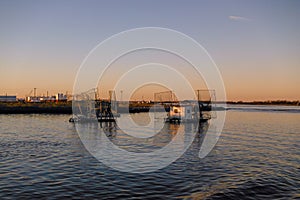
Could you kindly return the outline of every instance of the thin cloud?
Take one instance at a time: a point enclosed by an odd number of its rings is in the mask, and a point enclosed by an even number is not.
[[[230,20],[237,21],[241,21],[246,22],[247,21],[251,21],[251,19],[244,17],[232,15],[228,17]]]

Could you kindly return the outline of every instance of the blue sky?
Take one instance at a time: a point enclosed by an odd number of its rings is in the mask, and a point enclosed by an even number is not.
[[[176,30],[186,34],[193,38],[205,47],[216,63],[222,74],[225,83],[228,99],[233,100],[300,99],[299,87],[300,61],[299,53],[300,49],[300,28],[299,24],[300,14],[300,1],[172,1],[94,1],[88,0],[50,1],[17,1],[1,0],[0,5],[0,95],[5,93],[23,95],[27,94],[33,87],[37,87],[40,93],[66,91],[71,91],[76,73],[82,61],[89,52],[93,48],[100,42],[114,34],[128,29],[151,26],[168,28]]]

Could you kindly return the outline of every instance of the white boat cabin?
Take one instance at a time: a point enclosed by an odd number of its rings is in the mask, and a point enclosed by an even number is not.
[[[188,121],[195,120],[197,115],[197,112],[196,114],[194,106],[190,105],[182,105],[180,106],[171,106],[170,109],[168,116],[168,120],[171,121],[176,121],[174,120],[183,121]]]

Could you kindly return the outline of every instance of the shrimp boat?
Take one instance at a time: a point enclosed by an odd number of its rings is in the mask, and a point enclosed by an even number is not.
[[[115,99],[115,95],[114,91],[109,91],[109,99],[98,99],[97,96],[97,89],[93,89],[83,93],[82,93],[78,95],[74,95],[73,99],[73,103],[72,107],[73,111],[73,117],[69,119],[69,122],[96,122],[94,121],[103,122],[115,122],[115,118],[120,116],[121,115],[117,113],[117,104]]]
[[[196,105],[185,104],[179,105],[171,105],[169,111],[167,115],[166,122],[172,122],[176,123],[183,122],[194,122],[199,120],[199,118]]]
[[[197,100],[188,100],[180,102],[174,99],[165,103],[168,111],[167,116],[164,120],[169,123],[201,122],[205,122],[209,120],[216,115],[212,109],[212,103],[214,102],[215,98],[215,91],[213,90],[196,90]],[[176,96],[173,94],[171,94],[172,97]]]

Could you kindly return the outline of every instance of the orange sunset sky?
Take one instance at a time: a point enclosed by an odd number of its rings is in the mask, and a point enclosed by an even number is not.
[[[36,87],[39,95],[48,93],[67,92],[71,94],[77,71],[81,63],[90,51],[99,43],[114,34],[130,29],[140,27],[162,27],[177,30],[193,38],[206,49],[218,67],[223,78],[228,100],[238,101],[271,100],[300,100],[300,55],[300,28],[299,24],[300,14],[300,1],[188,1],[64,1],[30,1],[0,1],[0,95],[15,95],[23,97]],[[136,95],[145,99],[153,97],[153,90],[147,89],[139,91]],[[118,96],[120,91],[115,91]],[[118,71],[118,66],[114,70]]]

